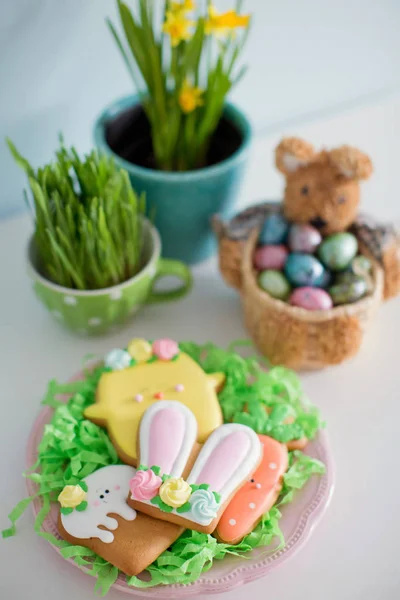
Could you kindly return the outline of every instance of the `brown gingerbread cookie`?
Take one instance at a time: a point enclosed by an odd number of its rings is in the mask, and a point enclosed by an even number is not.
[[[136,470],[128,465],[111,465],[102,468],[93,473],[76,485],[67,485],[58,497],[61,507],[58,520],[58,528],[61,536],[72,544],[87,547],[128,575],[136,575],[147,567],[180,536],[184,529],[178,525],[158,520],[137,512],[127,505],[126,498],[129,488],[129,482],[135,474]]]
[[[140,424],[139,437],[140,468],[131,481],[128,505],[149,515],[187,528],[206,533],[212,533],[231,498],[257,468],[262,456],[261,444],[255,432],[247,426],[233,423],[220,426],[212,433],[198,452],[196,448],[197,424],[193,413],[185,406],[179,402],[163,401],[151,406],[144,415]]]

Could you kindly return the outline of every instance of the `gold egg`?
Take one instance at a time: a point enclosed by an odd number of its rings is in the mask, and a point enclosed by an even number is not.
[[[128,345],[127,350],[130,355],[133,359],[139,363],[145,362],[151,358],[153,353],[151,344],[147,340],[139,338],[134,338]]]

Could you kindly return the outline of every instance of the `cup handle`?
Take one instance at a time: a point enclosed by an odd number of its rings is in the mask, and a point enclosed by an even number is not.
[[[190,290],[192,286],[192,276],[188,267],[183,263],[179,261],[161,258],[157,262],[157,271],[152,283],[152,288],[159,279],[165,276],[175,276],[182,280],[183,285],[176,289],[168,291],[163,291],[157,292],[152,289],[145,303],[152,303],[179,299],[187,294]]]

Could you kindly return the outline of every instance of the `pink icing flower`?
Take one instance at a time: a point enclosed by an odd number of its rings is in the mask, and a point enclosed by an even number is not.
[[[165,338],[154,341],[152,346],[153,354],[158,358],[162,360],[167,360],[165,361],[172,360],[179,352],[179,348],[177,342],[171,339]]]
[[[162,479],[158,476],[150,469],[146,471],[137,471],[135,475],[130,482],[130,487],[132,498],[140,501],[151,500],[158,494],[158,491],[162,483]]]

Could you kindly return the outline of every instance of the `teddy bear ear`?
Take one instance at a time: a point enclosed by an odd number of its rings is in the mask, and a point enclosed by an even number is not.
[[[329,154],[330,161],[339,171],[343,175],[347,178],[353,180],[359,180],[368,179],[372,173],[373,169],[372,163],[369,157],[356,148],[346,145],[332,150]]]
[[[287,175],[294,172],[299,168],[308,164],[315,156],[315,152],[313,146],[309,143],[299,138],[289,137],[282,140],[275,150],[275,160],[277,168],[284,174]]]

